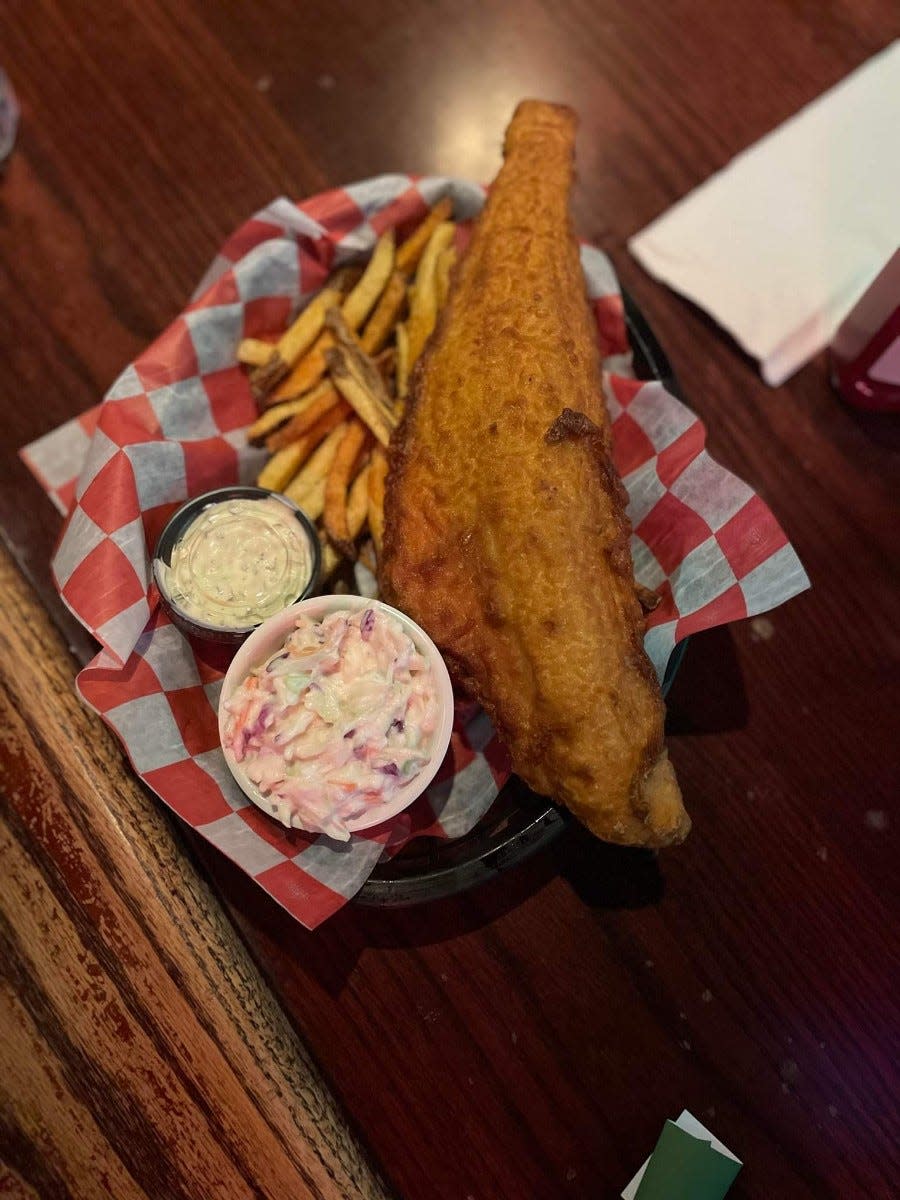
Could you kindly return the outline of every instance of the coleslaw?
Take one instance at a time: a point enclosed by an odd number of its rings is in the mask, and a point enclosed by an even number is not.
[[[282,647],[251,673],[227,700],[223,745],[250,781],[257,786],[272,813],[286,825],[325,833],[341,841],[350,838],[347,823],[376,805],[390,801],[429,762],[440,709],[433,670],[396,618],[371,607],[357,612],[337,611],[318,621],[300,615]]]

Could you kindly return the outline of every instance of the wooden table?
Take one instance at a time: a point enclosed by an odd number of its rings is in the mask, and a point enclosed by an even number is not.
[[[616,1196],[652,1147],[664,1120],[688,1107],[746,1161],[734,1197],[889,1197],[898,1175],[896,865],[898,638],[887,608],[896,588],[898,423],[848,412],[832,394],[821,358],[776,392],[704,315],[651,281],[625,253],[625,239],[727,160],[885,45],[900,29],[891,1],[797,3],[507,2],[264,3],[12,1],[3,14],[3,59],[23,102],[20,141],[0,187],[4,433],[0,521],[14,561],[4,561],[0,762],[4,789],[0,1073],[5,1191],[28,1196],[381,1196],[360,1144],[404,1200]],[[88,647],[51,592],[47,563],[59,520],[14,456],[17,447],[95,402],[123,365],[176,314],[224,235],[275,194],[299,195],[389,169],[491,177],[504,125],[517,99],[532,93],[569,101],[582,112],[575,214],[580,232],[608,251],[667,348],[688,399],[708,424],[712,453],[758,488],[790,533],[815,587],[768,618],[695,638],[670,701],[671,749],[696,826],[688,844],[656,861],[574,836],[478,892],[415,910],[385,912],[349,907],[315,935],[305,933],[217,855],[199,845],[132,780],[117,747],[71,697],[72,657]]]

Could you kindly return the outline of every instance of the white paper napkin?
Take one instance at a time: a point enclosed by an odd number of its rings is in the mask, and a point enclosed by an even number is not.
[[[701,306],[759,361],[764,381],[778,386],[829,342],[837,326],[900,243],[900,40],[894,43],[728,165],[629,241],[629,248],[649,272]]]

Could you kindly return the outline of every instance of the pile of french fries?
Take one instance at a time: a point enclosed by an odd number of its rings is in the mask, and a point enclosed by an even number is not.
[[[447,296],[456,253],[450,200],[438,202],[411,234],[397,247],[392,229],[380,237],[364,270],[347,266],[335,272],[284,333],[261,339],[244,339],[238,349],[238,360],[246,366],[261,413],[248,431],[248,440],[272,453],[256,480],[260,486],[285,494],[316,521],[322,546],[322,578],[327,581],[343,564],[359,560],[375,572],[384,529],[383,503],[388,464],[386,448],[403,411],[411,371],[433,330]]]

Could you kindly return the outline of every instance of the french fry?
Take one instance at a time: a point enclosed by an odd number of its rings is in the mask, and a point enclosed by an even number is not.
[[[261,445],[269,435],[286,421],[304,410],[316,401],[323,391],[332,389],[331,383],[327,381],[298,399],[276,405],[265,410],[255,422],[247,429],[247,439],[250,445]]]
[[[396,331],[396,388],[398,399],[403,400],[407,396],[409,377],[409,342],[406,325],[399,324]]]
[[[326,286],[307,305],[278,341],[270,357],[263,366],[255,368],[251,374],[251,385],[258,398],[265,398],[280,380],[285,377],[298,359],[317,339],[323,327],[325,312],[340,301],[341,291],[338,287]]]
[[[324,530],[320,530],[319,535],[321,546],[321,561],[320,578],[323,582],[330,578],[343,560],[342,556],[329,540]]]
[[[324,526],[327,534],[336,547],[347,557],[353,557],[353,544],[349,529],[347,506],[348,487],[358,460],[365,450],[370,434],[367,428],[359,421],[354,421],[348,427],[329,469],[324,490]]]
[[[380,374],[372,359],[361,350],[347,328],[339,311],[332,309],[328,315],[328,326],[335,338],[336,346],[325,353],[333,384],[383,445],[387,445],[392,431],[396,424],[391,403]]]
[[[367,464],[359,472],[350,487],[347,498],[347,522],[350,537],[355,540],[361,532],[366,523],[368,508],[368,477],[371,465]]]
[[[373,450],[369,466],[368,479],[368,523],[377,554],[380,558],[384,527],[384,507],[385,485],[388,469],[388,461],[386,453],[379,445]]]
[[[259,367],[265,365],[274,352],[274,345],[257,338],[245,338],[239,344],[237,351],[237,361],[245,365]]]
[[[436,281],[436,269],[439,256],[451,244],[456,227],[450,222],[444,222],[435,229],[422,256],[416,273],[415,292],[410,308],[410,316],[406,326],[409,343],[409,370],[414,366],[436,324],[438,305]]]
[[[451,244],[440,253],[437,260],[435,275],[435,281],[438,310],[442,309],[446,302],[450,287],[452,269],[455,264],[457,255],[455,247]]]
[[[393,346],[388,348],[380,352],[373,360],[381,376],[389,395],[393,388],[396,359],[396,350]]]
[[[305,494],[321,484],[323,492],[325,479],[344,433],[349,422],[344,422],[332,430],[310,457],[301,470],[297,471],[283,489],[285,495],[302,507],[306,507],[303,501]],[[316,516],[321,515],[321,508]]]
[[[661,594],[657,591],[635,581],[635,592],[645,615],[652,613],[658,607],[661,602],[662,598]]]
[[[325,479],[319,479],[306,490],[301,498],[295,500],[312,521],[318,521],[324,510]]]
[[[436,204],[425,219],[401,245],[397,251],[396,260],[397,269],[409,276],[414,271],[434,230],[443,222],[449,219],[452,213],[452,203],[449,197],[445,197]]]
[[[310,429],[332,408],[340,402],[340,396],[332,385],[316,388],[317,396],[310,404],[306,405],[283,426],[267,438],[266,445],[271,453],[304,435]]]
[[[391,278],[394,258],[394,237],[392,229],[378,241],[372,258],[359,280],[349,293],[341,306],[341,311],[350,330],[355,332],[366,318]],[[319,335],[309,350],[293,367],[271,395],[272,402],[296,398],[318,384],[327,369],[326,351],[335,344],[332,335],[326,330]]]
[[[385,407],[383,399],[388,398],[379,375],[376,389],[355,374],[353,362],[342,348],[336,348],[328,352],[330,372],[339,391],[382,445],[388,445],[391,434],[397,423],[392,407]]]
[[[314,430],[290,442],[288,446],[273,449],[273,447],[267,445],[267,448],[274,456],[281,453],[286,449],[296,447],[295,453],[294,474],[298,471],[318,443],[315,439]],[[317,440],[321,441],[321,437]]]
[[[392,275],[395,258],[395,232],[391,229],[380,237],[370,260],[360,280],[341,305],[341,310],[348,327],[354,331],[360,328],[375,306]]]
[[[401,271],[394,271],[362,333],[361,344],[364,351],[371,355],[378,353],[386,343],[397,322],[405,300],[405,280]]]
[[[304,443],[306,448],[304,458],[335,428],[353,414],[349,405],[341,398],[318,418],[316,422],[304,433],[287,444],[292,444],[297,441]],[[273,444],[275,435],[266,441],[267,448],[272,452],[276,452],[283,447]]]
[[[330,335],[326,333],[320,335],[313,347],[295,366],[276,388],[271,397],[271,402],[285,401],[302,395],[319,383],[327,368],[324,351],[332,344]]]
[[[299,441],[283,448],[276,453],[263,468],[257,478],[257,485],[275,491],[282,491],[287,483],[293,478],[304,459],[306,452],[306,447]]]
[[[364,272],[364,268],[358,264],[351,264],[339,267],[326,282],[326,286],[336,287],[340,290],[342,297],[346,297],[356,287]]]

